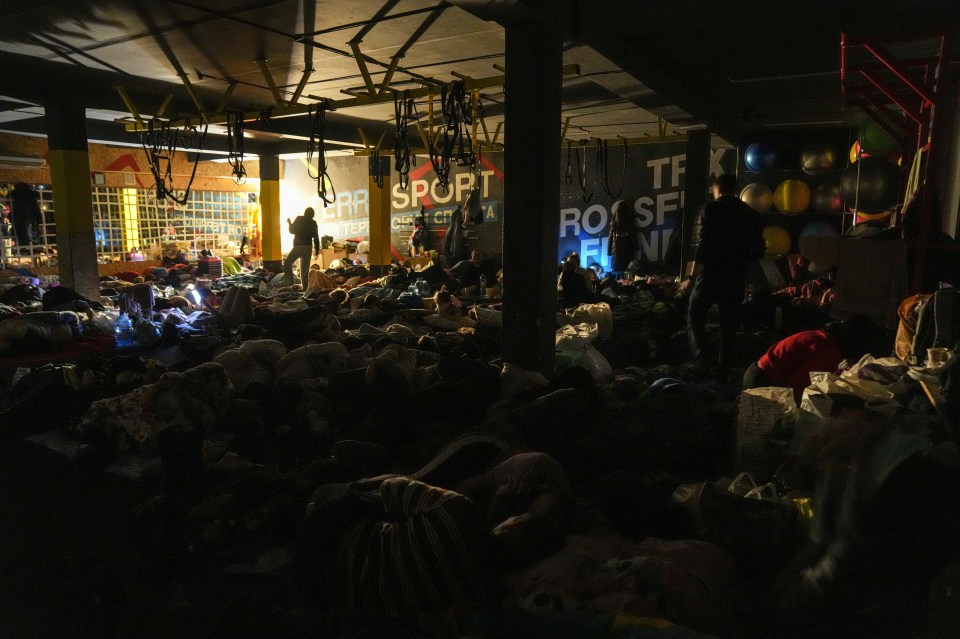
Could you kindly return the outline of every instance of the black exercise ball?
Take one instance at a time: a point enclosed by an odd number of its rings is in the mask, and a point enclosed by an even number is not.
[[[897,200],[899,171],[896,165],[881,157],[870,156],[847,168],[841,176],[841,192],[847,207],[862,212],[880,212],[892,208]]]

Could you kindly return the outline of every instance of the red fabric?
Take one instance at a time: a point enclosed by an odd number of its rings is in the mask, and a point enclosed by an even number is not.
[[[809,373],[817,371],[835,372],[842,359],[839,345],[823,330],[798,332],[772,345],[758,362],[758,367],[773,379],[774,385],[793,388],[795,397],[799,403],[803,391],[810,383]]]

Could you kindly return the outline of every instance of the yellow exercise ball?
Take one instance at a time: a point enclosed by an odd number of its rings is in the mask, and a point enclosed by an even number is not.
[[[855,164],[860,157],[866,158],[871,156],[870,154],[862,151],[858,140],[856,140],[851,147],[849,154],[849,160],[850,164]]]
[[[893,211],[888,209],[887,211],[875,212],[865,212],[859,211],[855,213],[857,223],[873,221],[885,221],[889,219]]]
[[[791,237],[788,231],[781,227],[777,226],[768,226],[763,229],[763,234],[766,246],[765,257],[773,257],[785,255],[789,253],[792,245]]]
[[[774,193],[774,204],[777,210],[784,213],[799,213],[804,211],[809,207],[811,198],[811,192],[809,186],[801,180],[797,179],[788,179],[779,184]]]
[[[754,182],[744,187],[740,194],[740,199],[759,213],[764,213],[768,211],[773,204],[773,192],[768,185],[761,182]]]

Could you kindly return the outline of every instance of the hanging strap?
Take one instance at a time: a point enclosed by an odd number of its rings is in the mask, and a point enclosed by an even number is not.
[[[623,155],[620,180],[617,192],[614,194],[610,188],[609,183],[609,170],[607,157],[608,145],[606,141],[602,141],[603,167],[603,174],[602,178],[604,191],[613,199],[619,198],[623,190],[625,175],[628,163],[628,147],[626,139],[623,139]]]
[[[325,115],[328,105],[324,102],[308,107],[308,118],[310,122],[310,137],[307,154],[308,173],[312,179],[317,180],[317,194],[328,206],[336,201],[336,193],[332,181],[329,177],[325,145]],[[317,167],[315,176],[311,171],[313,164],[313,155],[317,153]],[[328,197],[328,185],[330,194]]]
[[[593,192],[588,194],[586,188],[587,177],[586,174],[586,152],[584,152],[581,162],[580,148],[578,146],[575,150],[578,182],[581,190],[582,199],[585,204],[590,202],[593,196]]]

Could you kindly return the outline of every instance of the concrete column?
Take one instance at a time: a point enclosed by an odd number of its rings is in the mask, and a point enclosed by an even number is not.
[[[391,262],[391,234],[390,222],[391,208],[390,199],[391,181],[390,160],[389,156],[369,156],[368,182],[369,196],[369,244],[368,265],[372,275],[378,276],[385,273]],[[377,186],[377,180],[382,177],[382,186]]]
[[[711,151],[710,147],[711,135],[709,130],[690,130],[687,135],[684,183],[684,206],[682,214],[681,263],[681,275],[688,275],[688,265],[693,259],[698,239],[695,235],[697,216],[707,200],[710,182],[710,169]]]
[[[558,29],[539,22],[517,21],[506,26],[505,76],[505,169],[503,234],[504,297],[503,301],[502,354],[504,362],[548,375],[553,375],[557,301],[556,283],[558,256],[562,74],[562,35]]]
[[[261,245],[263,264],[265,268],[275,272],[279,271],[282,266],[281,232],[280,185],[280,158],[275,155],[260,156],[260,181]]]
[[[90,168],[86,135],[85,109],[82,100],[78,99],[68,103],[44,104],[47,127],[57,240],[59,279],[61,284],[88,298],[96,300],[100,298],[98,260],[93,225]]]
[[[937,180],[941,184],[942,230],[956,240],[960,231],[960,171],[960,86],[955,82],[946,86],[941,99],[940,115],[941,119],[938,126],[945,127],[944,134],[941,138],[944,148],[938,150],[942,153],[940,162],[941,170]]]

